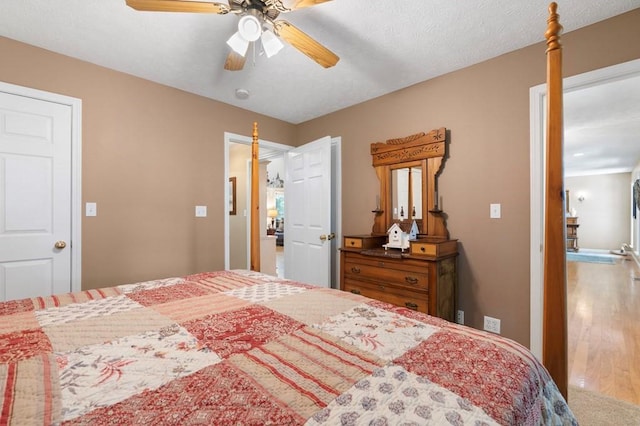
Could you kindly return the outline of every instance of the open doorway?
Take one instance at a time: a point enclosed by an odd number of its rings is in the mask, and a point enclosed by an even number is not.
[[[325,239],[320,238],[328,261],[324,262],[324,257],[311,257],[306,260],[301,259],[302,250],[287,250],[287,241],[294,245],[298,241],[294,237],[299,236],[298,232],[292,233],[284,229],[297,221],[287,221],[284,212],[284,193],[279,190],[279,180],[283,181],[282,185],[286,187],[287,165],[295,166],[300,158],[312,158],[315,164],[320,157],[311,154],[318,144],[318,140],[296,147],[260,140],[260,181],[264,188],[260,190],[261,205],[260,229],[264,229],[265,244],[270,245],[274,242],[276,267],[281,264],[280,271],[263,271],[271,274],[328,287],[337,287],[340,275],[340,266],[337,255],[341,239],[341,138],[324,137],[323,141],[327,150],[322,157],[330,167],[324,175],[331,175],[330,184],[316,185],[307,191],[287,193],[286,214],[294,213],[308,210],[315,213],[325,208],[331,218],[330,224],[321,230],[325,235]],[[250,238],[249,179],[250,154],[240,158],[239,165],[232,166],[230,160],[233,150],[250,150],[251,138],[225,132],[224,154],[225,158],[225,183],[232,179],[235,183],[235,194],[231,195],[231,190],[225,191],[224,204],[231,209],[231,204],[235,202],[234,214],[227,214],[224,219],[225,269],[249,269]],[[284,172],[266,170],[271,163],[277,164],[281,157],[284,163]],[[324,280],[314,280],[313,273],[324,269],[323,265],[327,266],[327,274]],[[320,209],[308,200],[323,200]],[[261,258],[267,259],[269,253],[263,252],[261,240]],[[246,169],[244,182],[239,176],[243,174]],[[305,168],[309,174],[314,168]],[[326,238],[330,234],[336,238]],[[268,198],[272,191],[273,199]],[[293,178],[292,182],[300,182]]]
[[[251,212],[249,208],[250,186],[251,137],[229,133],[225,133],[225,144],[224,148],[225,164],[225,181],[229,186],[229,190],[225,192],[225,206],[229,206],[229,214],[225,215],[225,269],[249,269],[250,227]],[[272,272],[276,271],[275,237],[267,234],[267,225],[270,219],[267,215],[267,166],[271,159],[283,158],[284,153],[291,149],[290,146],[268,141],[259,140],[260,148],[259,156],[261,163],[261,173],[263,177],[260,184],[265,186],[260,192],[261,204],[264,215],[260,219],[260,229],[264,230],[263,238],[268,239],[273,246],[272,253],[261,257],[273,259]]]
[[[542,284],[543,276],[543,207],[544,151],[544,125],[546,94],[546,85],[542,84],[530,89],[530,157],[531,161],[530,200],[530,285],[531,289],[530,298],[530,350],[540,359],[542,351],[542,310],[543,288]],[[599,85],[640,76],[640,60],[635,60],[571,77],[565,78],[563,82],[565,94]],[[606,145],[608,140],[604,135],[599,143]],[[617,102],[612,97],[609,102]],[[633,247],[637,251],[639,247]]]
[[[542,335],[543,263],[543,228],[544,198],[543,189],[545,164],[544,159],[544,127],[546,87],[541,85],[532,88],[530,93],[531,129],[531,243],[530,251],[531,255],[531,350],[540,359],[542,351]],[[638,78],[640,74],[640,60],[636,60],[564,79],[564,91],[565,95],[605,84]],[[603,133],[600,137],[600,146],[611,151],[613,145],[608,144],[614,134],[610,131]],[[610,95],[607,99],[611,107],[615,112],[617,98]],[[593,119],[590,123],[593,126],[597,124],[597,120]],[[622,119],[626,116],[619,113],[618,118]],[[632,242],[636,251],[638,242]],[[565,127],[565,141],[567,137],[567,131]],[[633,240],[632,234],[627,237]],[[565,115],[567,114],[565,104]]]
[[[281,278],[285,278],[285,263],[284,259],[285,245],[285,231],[284,233],[285,217],[284,164],[284,156],[279,152],[277,156],[270,157],[266,166],[267,171],[266,186],[267,233],[271,238],[275,240],[275,275]]]

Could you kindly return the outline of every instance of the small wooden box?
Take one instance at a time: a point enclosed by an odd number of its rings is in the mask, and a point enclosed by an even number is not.
[[[566,217],[566,224],[569,225],[574,225],[578,223],[578,217]]]
[[[380,248],[386,241],[386,236],[360,235],[353,235],[349,236],[344,237],[343,249],[357,249],[359,250]]]
[[[446,240],[430,238],[420,238],[419,239],[410,241],[410,247],[409,254],[417,256],[440,257],[457,253],[457,240]]]

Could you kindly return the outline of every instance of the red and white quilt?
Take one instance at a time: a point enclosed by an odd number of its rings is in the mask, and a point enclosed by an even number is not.
[[[345,292],[321,288],[246,271],[221,271],[41,298],[0,303],[0,425],[59,424],[112,425],[132,424],[217,425],[357,425],[361,424],[384,425],[497,425],[578,424],[547,372],[525,348],[511,340]]]

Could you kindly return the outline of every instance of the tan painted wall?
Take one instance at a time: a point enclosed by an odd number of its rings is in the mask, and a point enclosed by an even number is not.
[[[459,272],[459,308],[464,310],[466,323],[481,329],[484,315],[500,318],[503,334],[528,346],[530,318],[529,275],[530,177],[529,88],[545,82],[545,45],[540,43],[320,118],[299,125],[300,140],[313,140],[323,135],[341,136],[343,149],[343,233],[370,233],[378,183],[371,164],[370,143],[403,136],[444,126],[451,130],[450,158],[446,162],[440,181],[439,194],[443,199],[443,209],[448,215],[448,227],[452,238],[458,238],[460,243]],[[640,8],[631,12],[565,35],[563,39],[565,77],[640,58],[640,43],[630,42],[640,40]],[[489,219],[489,203],[502,203],[502,220]]]
[[[630,186],[632,182],[631,173],[622,173],[569,177],[565,177],[565,190],[569,190],[570,208],[576,210],[579,225],[578,230],[578,246],[582,248],[617,250],[621,248],[623,243],[630,244],[631,210]],[[581,201],[578,199],[581,195],[585,198]]]
[[[445,126],[451,130],[450,155],[439,186],[452,237],[460,239],[459,280],[459,306],[465,310],[467,324],[480,328],[484,314],[502,319],[502,334],[529,345],[529,88],[545,81],[544,44],[532,46],[296,126],[29,46],[0,37],[0,80],[83,99],[83,200],[97,202],[99,217],[83,219],[83,289],[221,268],[223,264],[222,219],[223,207],[223,131],[249,135],[252,121],[260,121],[260,138],[292,145],[327,135],[342,136],[343,158],[343,229],[345,233],[368,233],[378,185],[370,162],[369,143]],[[640,44],[629,42],[640,39],[640,9],[564,36],[565,77],[640,57]],[[192,212],[195,204],[209,204],[209,218],[196,220]],[[503,219],[489,220],[489,203],[502,203]]]
[[[223,200],[225,187],[223,149],[225,131],[250,136],[253,122],[259,121],[261,138],[291,145],[295,140],[296,126],[194,95],[0,37],[0,80],[6,82],[83,99],[82,141],[83,157],[83,202],[97,202],[98,217],[82,219],[82,288],[86,289],[224,268],[223,215],[227,213]],[[194,205],[208,205],[208,218],[194,218]]]

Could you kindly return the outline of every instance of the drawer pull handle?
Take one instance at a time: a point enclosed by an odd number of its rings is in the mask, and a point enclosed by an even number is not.
[[[351,267],[351,272],[357,274],[361,272],[360,268],[356,267]]]
[[[353,289],[349,291],[351,292],[351,293],[359,295],[361,294],[360,290],[356,289]]]
[[[421,252],[425,252],[426,250],[424,246],[421,246],[420,249]]]
[[[406,276],[405,279],[406,282],[414,285],[418,283],[418,279],[414,277]]]
[[[350,243],[352,246],[355,245],[355,241],[353,240],[351,240]]]
[[[405,302],[405,306],[410,309],[415,310],[419,309],[418,308],[418,305],[416,303],[410,302]]]

